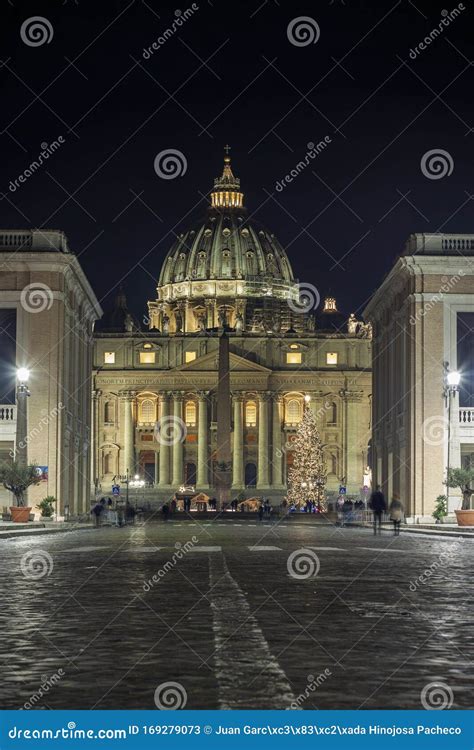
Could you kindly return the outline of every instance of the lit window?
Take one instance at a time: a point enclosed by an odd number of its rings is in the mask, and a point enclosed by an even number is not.
[[[140,405],[140,421],[148,423],[155,421],[155,402],[151,399],[144,399]]]
[[[257,420],[257,407],[255,401],[247,401],[245,408],[245,419],[247,427],[251,427],[256,426]]]
[[[291,398],[286,403],[285,416],[285,420],[287,424],[297,424],[301,422],[302,416],[302,406],[301,401],[295,398]]]
[[[140,352],[139,354],[139,358],[140,364],[154,364],[155,362],[155,352]]]
[[[188,363],[194,361],[196,358],[196,351],[186,351],[185,354],[185,363]]]
[[[194,401],[187,401],[185,405],[185,419],[186,425],[191,426],[195,426],[196,422],[196,405]]]
[[[293,350],[297,350],[299,349],[299,345],[295,343],[291,344],[290,344],[289,348]]]
[[[337,365],[338,363],[338,353],[336,352],[328,352],[326,355],[326,364],[331,365]]]
[[[143,349],[149,350],[152,349],[152,344],[148,343],[146,343],[143,345]]]
[[[104,363],[107,364],[114,364],[115,362],[115,352],[104,352]]]
[[[302,353],[300,352],[288,352],[286,356],[286,360],[287,364],[301,364],[302,362]]]

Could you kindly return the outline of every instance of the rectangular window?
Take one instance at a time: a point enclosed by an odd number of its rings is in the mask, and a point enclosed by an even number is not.
[[[185,363],[187,363],[191,362],[195,360],[197,355],[196,351],[186,351],[185,354]]]
[[[155,352],[140,352],[139,354],[139,358],[140,364],[154,364],[155,362]]]
[[[301,364],[302,362],[302,353],[300,352],[288,352],[286,355],[286,360],[287,364]]]
[[[115,352],[104,352],[104,364],[114,364],[115,362]]]
[[[326,364],[329,365],[337,365],[338,363],[338,353],[336,352],[328,352],[326,355]]]

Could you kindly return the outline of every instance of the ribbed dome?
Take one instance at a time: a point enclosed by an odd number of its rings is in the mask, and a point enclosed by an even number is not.
[[[224,159],[224,167],[221,177],[215,179],[207,218],[195,227],[184,233],[180,234],[167,255],[160,274],[159,286],[186,281],[224,279],[247,279],[253,281],[268,278],[292,283],[294,281],[292,269],[285,252],[274,235],[257,225],[246,220],[246,214],[243,204],[243,195],[240,191],[240,180],[234,176],[231,167],[230,158],[227,154]]]
[[[224,157],[224,166],[222,176],[215,179],[207,216],[193,227],[179,235],[167,255],[160,274],[157,289],[157,299],[148,303],[150,328],[171,333],[201,331],[215,327],[224,321],[238,330],[254,332],[285,329],[292,325],[293,308],[289,303],[299,302],[299,287],[284,249],[274,235],[247,217],[239,180],[232,172],[229,154]]]
[[[293,273],[285,252],[274,235],[263,229],[247,222],[241,212],[235,209],[211,210],[208,219],[196,227],[180,235],[170,250],[163,265],[159,280],[159,286],[183,281],[221,279],[244,279],[253,280],[265,278],[293,282]]]

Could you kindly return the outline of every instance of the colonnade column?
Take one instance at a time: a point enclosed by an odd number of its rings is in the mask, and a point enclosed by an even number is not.
[[[124,441],[123,474],[126,474],[128,470],[131,476],[135,473],[135,429],[133,407],[136,393],[132,391],[123,391],[121,395],[124,407],[123,436]]]
[[[98,437],[99,433],[99,420],[100,398],[102,394],[102,390],[92,390],[91,411],[91,477],[94,493],[93,497],[95,498],[95,493],[97,488],[98,482],[101,478],[102,471],[99,462],[99,441]]]
[[[167,437],[167,425],[169,428],[169,394],[163,392],[159,394],[160,412],[158,423],[158,427],[155,436],[159,444],[159,487],[168,487],[170,484],[170,443]]]
[[[184,480],[184,454],[183,445],[185,437],[185,433],[183,417],[183,394],[180,392],[173,392],[173,420],[172,443],[173,447],[172,468],[172,485],[176,488],[183,484]]]
[[[283,400],[281,394],[273,394],[273,401],[272,428],[272,486],[276,488],[283,488],[283,462],[282,429],[282,408]]]
[[[346,425],[346,483],[348,492],[354,493],[358,492],[362,486],[363,477],[362,456],[363,447],[360,434],[365,428],[358,417],[359,405],[362,399],[362,394],[358,392],[353,392],[345,391]]]
[[[269,469],[270,465],[269,458],[269,394],[265,392],[258,394],[259,403],[258,420],[258,456],[257,479],[257,489],[269,488]]]
[[[243,452],[244,448],[243,441],[243,395],[239,394],[233,394],[233,419],[234,423],[233,436],[233,466],[232,487],[235,489],[243,489],[245,485],[244,476],[244,471]]]
[[[198,391],[198,441],[197,464],[197,485],[200,489],[209,487],[209,461],[208,438],[208,399],[209,391]]]

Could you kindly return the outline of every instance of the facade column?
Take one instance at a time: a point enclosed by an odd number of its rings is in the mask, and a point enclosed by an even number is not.
[[[238,393],[233,395],[233,419],[234,423],[233,436],[233,464],[232,489],[243,489],[245,486],[244,469],[243,454],[244,449],[243,436],[243,402],[244,398],[242,394]]]
[[[172,455],[172,484],[175,489],[184,483],[184,448],[183,444],[185,435],[183,417],[183,394],[180,392],[173,392],[173,420],[172,443],[173,448]]]
[[[170,442],[166,439],[168,431],[167,427],[169,424],[170,415],[169,410],[169,394],[162,391],[159,395],[160,412],[158,424],[159,428],[156,432],[155,438],[157,439],[159,446],[159,460],[158,485],[160,488],[169,487],[170,483]]]
[[[268,408],[269,402],[269,394],[265,392],[258,394],[259,403],[258,420],[258,456],[257,479],[257,489],[269,488],[269,469],[270,465],[269,458],[269,412]]]
[[[101,479],[101,468],[99,464],[99,418],[100,398],[102,394],[102,390],[92,390],[91,415],[91,476],[93,487],[93,498],[95,498],[95,494],[97,489],[98,483]]]
[[[133,407],[136,393],[132,391],[123,391],[121,395],[124,407],[123,436],[124,446],[122,470],[124,475],[129,471],[130,475],[135,474],[135,431]]]
[[[155,450],[154,456],[155,460],[154,463],[155,467],[154,482],[154,487],[158,486],[159,482],[159,452]]]
[[[363,478],[362,455],[364,447],[361,440],[361,433],[364,427],[358,417],[362,395],[361,393],[346,391],[344,399],[346,412],[345,417],[346,438],[345,440],[346,456],[345,479],[348,493],[353,494],[358,494],[362,486]]]
[[[273,394],[272,417],[272,486],[277,489],[281,489],[284,485],[283,480],[283,456],[284,456],[282,440],[282,410],[283,400],[281,394]]]
[[[198,442],[197,465],[197,487],[201,489],[209,487],[209,457],[208,442],[209,438],[208,417],[208,399],[209,391],[198,391]]]

